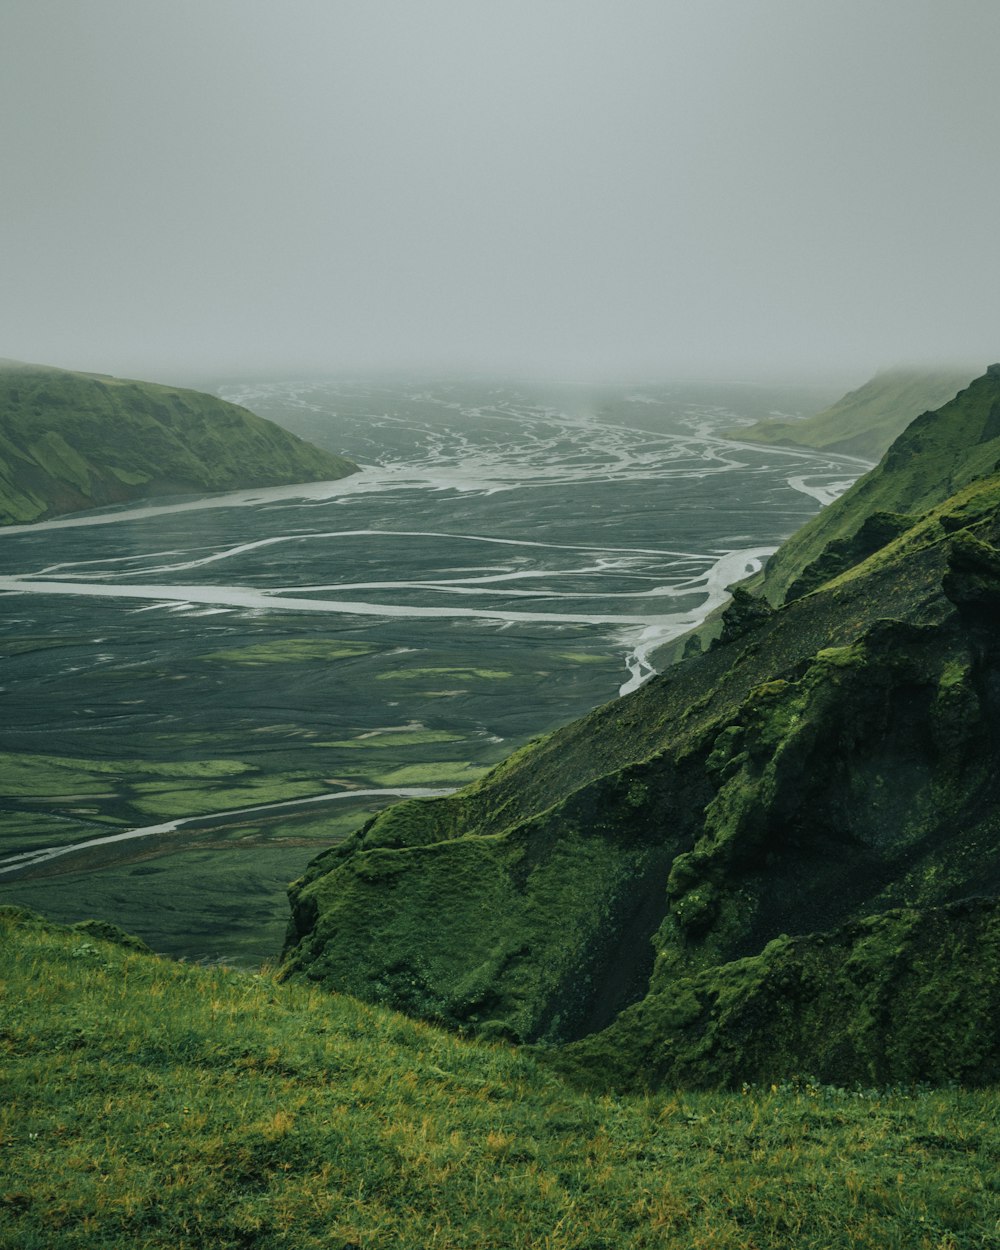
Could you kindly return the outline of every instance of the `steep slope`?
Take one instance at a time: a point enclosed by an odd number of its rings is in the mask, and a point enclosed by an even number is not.
[[[727,431],[727,437],[762,444],[789,444],[836,452],[876,461],[917,414],[942,406],[968,384],[973,375],[971,371],[901,369],[882,372],[820,413],[802,420],[767,419],[746,427],[737,427]]]
[[[728,614],[721,644],[516,756],[453,799],[400,804],[316,861],[294,888],[286,971],[473,1032],[563,1045],[557,1062],[620,1086],[658,1080],[713,1084],[804,1070],[828,1080],[995,1079],[1000,1075],[1000,1039],[988,1023],[1000,1008],[996,898],[1000,874],[1000,478],[993,470],[992,426],[1000,407],[1000,368],[994,367],[951,404],[914,424],[858,489],[857,518],[866,500],[932,511],[896,528],[885,544],[779,611],[749,611],[741,601]]]
[[[911,423],[895,441],[873,471],[859,479],[848,491],[794,534],[769,561],[762,578],[763,592],[774,605],[812,589],[858,560],[865,558],[906,527],[917,516],[980,476],[993,470],[1000,458],[1000,365],[994,365],[936,412],[926,412]],[[795,592],[790,589],[810,570]]]
[[[351,461],[315,448],[290,433],[240,407],[199,392],[160,385],[0,361],[0,524],[31,521],[82,509],[156,495],[224,490],[340,478],[358,469]]]

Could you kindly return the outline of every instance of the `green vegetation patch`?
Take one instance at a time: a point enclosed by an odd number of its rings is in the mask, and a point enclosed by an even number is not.
[[[407,765],[385,772],[372,775],[377,777],[380,784],[390,787],[432,785],[464,785],[486,774],[490,770],[485,766],[477,766],[461,760],[453,760],[436,763],[430,763]]]
[[[946,504],[949,498],[994,471],[1000,456],[1000,366],[994,365],[937,411],[922,413],[890,445],[879,465],[794,534],[769,561],[763,575],[756,580],[772,603],[781,603],[806,569],[822,570],[824,557],[851,549],[866,522],[877,514],[899,517],[927,512]],[[843,563],[835,558],[831,573],[842,574]],[[946,505],[945,512],[962,507],[955,499]],[[819,584],[812,576],[808,590]],[[990,506],[982,502],[980,514]],[[863,550],[862,559],[872,553]]]
[[[228,822],[124,843],[115,858],[101,858],[93,870],[76,859],[74,871],[58,871],[33,879],[0,877],[0,902],[42,909],[58,921],[73,922],[90,915],[114,916],[117,923],[142,936],[156,951],[193,960],[220,959],[251,969],[276,959],[284,940],[289,918],[287,887],[317,854],[344,838],[389,801],[369,797],[297,807],[277,815],[259,814]],[[74,841],[114,832],[114,828],[76,827]],[[39,845],[52,845],[59,839],[50,837]]]
[[[671,981],[626,1012],[605,1032],[575,1042],[551,1060],[565,1071],[598,1087],[635,1088],[660,1085],[727,1086],[807,1070],[822,1080],[854,1080],[867,1085],[911,1082],[995,1084],[1000,1076],[1000,1053],[993,1024],[1000,1014],[1000,902],[980,899],[928,910],[900,909],[872,916],[832,933],[776,938],[760,954]]]
[[[293,638],[276,640],[243,647],[215,651],[201,656],[204,660],[251,666],[281,663],[303,664],[313,662],[333,661],[367,654],[377,649],[373,644],[350,640]]]
[[[788,444],[838,452],[868,459],[878,459],[909,423],[921,413],[937,408],[953,398],[960,389],[968,385],[971,376],[968,371],[956,370],[927,371],[908,369],[885,371],[818,414],[801,420],[764,419],[748,427],[735,428],[726,432],[728,437],[763,444]]]
[[[199,780],[231,777],[251,771],[251,766],[235,760],[206,760],[169,762],[84,759],[25,753],[7,753],[0,757],[0,791],[9,796],[47,797],[74,794],[96,795],[106,792],[109,785],[120,779],[141,776],[160,776]]]
[[[572,1089],[536,1060],[506,1046],[466,1043],[425,1025],[309,987],[276,984],[272,977],[173,963],[150,956],[95,928],[66,929],[5,908],[0,913],[3,1078],[0,1123],[5,1181],[1,1198],[5,1244],[29,1250],[201,1250],[392,1246],[404,1250],[507,1250],[690,1247],[694,1250],[946,1250],[992,1246],[1000,1211],[995,1162],[1000,1145],[1000,1105],[995,1091],[854,1092],[809,1081],[749,1088],[741,1093],[605,1098]]]
[[[510,678],[514,675],[510,671],[489,669],[474,667],[427,667],[422,668],[396,669],[376,675],[376,680],[417,680],[427,678],[437,678],[445,676],[450,679],[462,681],[475,680],[501,680]]]
[[[463,740],[463,735],[449,731],[420,729],[419,730],[385,731],[369,732],[352,739],[323,742],[317,742],[311,745],[341,749],[395,749],[408,747],[440,744]]]
[[[260,775],[249,778],[238,787],[196,787],[187,785],[178,789],[174,783],[142,783],[134,786],[133,806],[139,811],[164,819],[206,815],[261,804],[276,803],[315,795],[317,791],[316,781]]]

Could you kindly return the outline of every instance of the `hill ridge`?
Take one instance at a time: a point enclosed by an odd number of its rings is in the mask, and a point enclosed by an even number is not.
[[[771,418],[726,431],[726,436],[745,442],[809,447],[858,457],[869,462],[878,460],[893,441],[919,413],[940,407],[971,381],[974,370],[957,368],[923,369],[900,367],[881,371],[861,386],[849,392],[831,406],[809,417],[798,420]]]
[[[25,523],[94,507],[171,494],[197,493],[335,479],[359,471],[353,461],[321,450],[246,409],[202,392],[161,384],[6,361],[0,363],[0,524]]]

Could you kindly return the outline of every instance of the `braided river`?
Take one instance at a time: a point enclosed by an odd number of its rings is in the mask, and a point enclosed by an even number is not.
[[[849,457],[742,443],[722,432],[763,415],[814,412],[835,395],[755,386],[547,386],[484,381],[236,380],[220,385],[219,393],[362,465],[362,472],[340,481],[175,499],[102,510],[0,531],[3,664],[0,674],[0,902],[24,903],[67,921],[95,913],[137,931],[159,949],[193,958],[252,962],[276,953],[284,918],[283,886],[318,852],[399,794],[437,793],[473,780],[514,748],[608,699],[626,696],[655,673],[669,645],[726,600],[728,586],[760,568],[775,546],[869,466]]]

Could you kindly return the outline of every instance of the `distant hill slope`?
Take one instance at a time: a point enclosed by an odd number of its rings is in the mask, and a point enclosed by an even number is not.
[[[354,462],[321,450],[247,410],[204,393],[156,384],[5,361],[0,362],[0,524],[28,522],[69,512],[157,495],[226,490],[340,478],[358,470]]]
[[[882,372],[856,390],[849,393],[832,406],[811,417],[800,420],[767,419],[746,427],[736,427],[726,432],[727,437],[750,442],[768,444],[790,444],[837,452],[869,460],[877,460],[909,422],[922,412],[939,407],[970,382],[972,370],[944,370],[926,371],[900,369]]]
[[[842,506],[854,530],[870,526],[869,541],[844,551],[830,574],[777,611],[740,594],[725,615],[721,643],[515,755],[479,782],[452,797],[397,804],[315,861],[291,891],[293,916],[286,953],[286,972],[482,1035],[544,1042],[546,1059],[588,1081],[626,1087],[733,1084],[805,1073],[834,1083],[1000,1080],[1000,508],[1000,365],[992,367],[948,405],[914,423]]]

